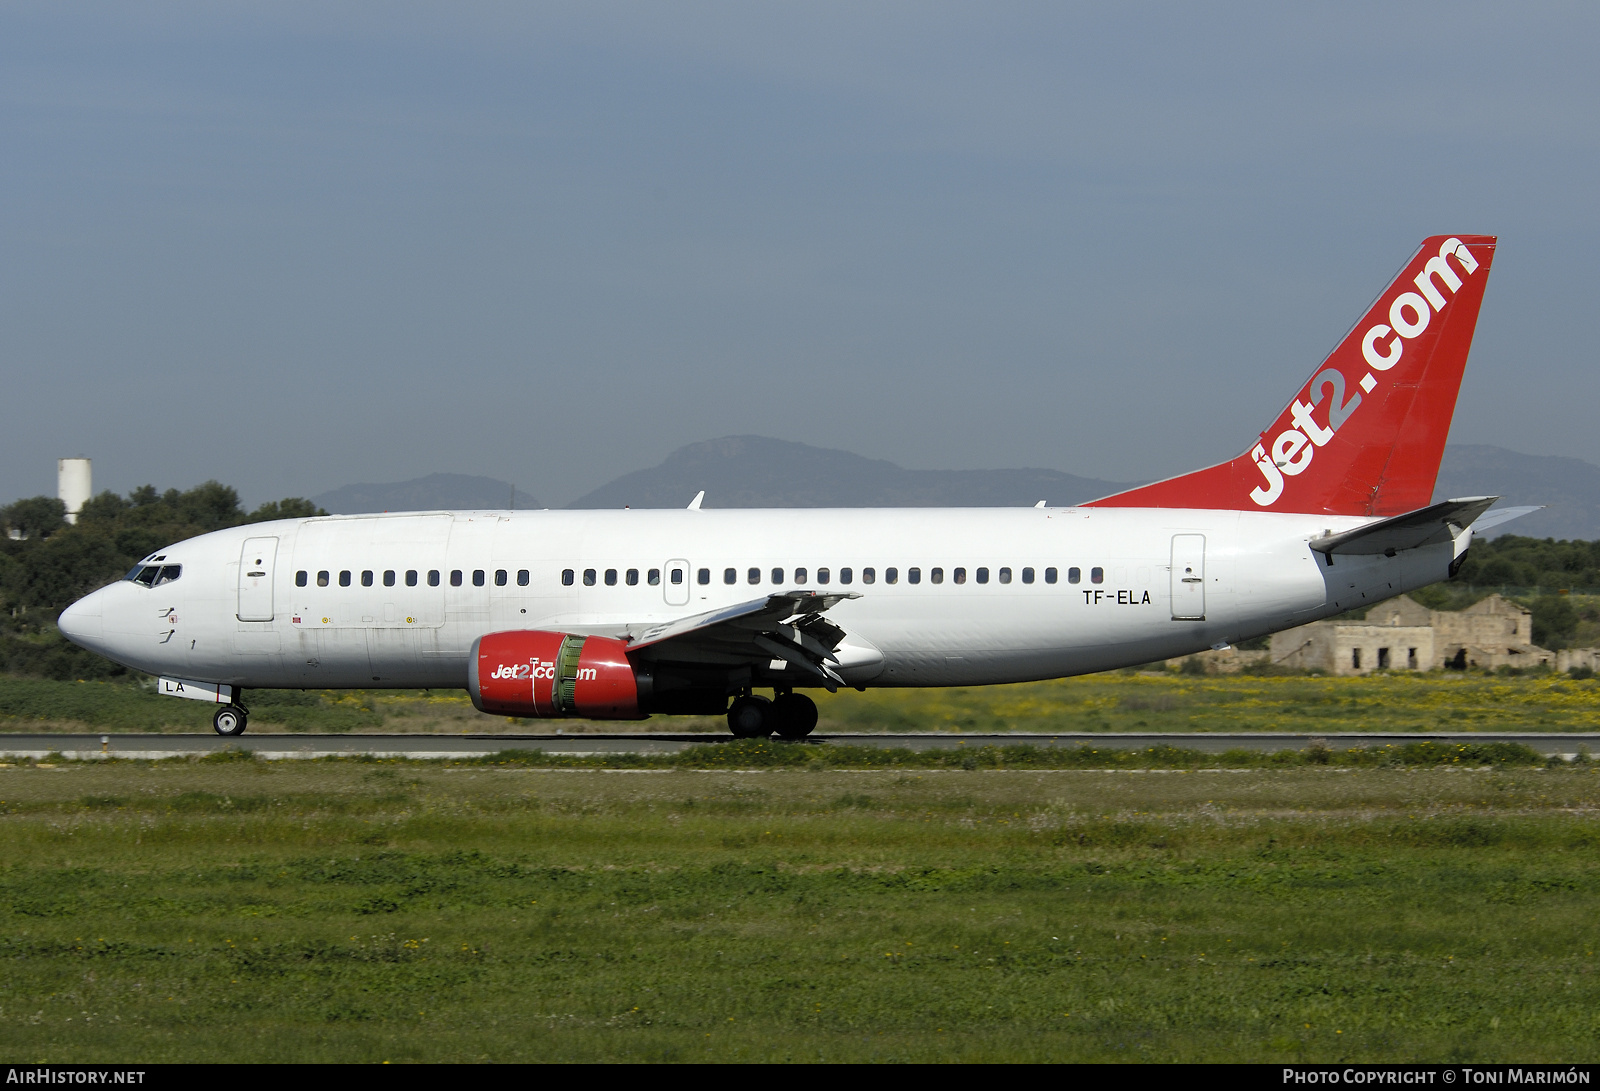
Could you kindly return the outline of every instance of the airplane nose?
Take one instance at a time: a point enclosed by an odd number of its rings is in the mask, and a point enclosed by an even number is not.
[[[103,636],[103,620],[101,602],[97,601],[100,592],[95,592],[69,605],[58,618],[58,628],[67,638],[78,645],[93,650]]]

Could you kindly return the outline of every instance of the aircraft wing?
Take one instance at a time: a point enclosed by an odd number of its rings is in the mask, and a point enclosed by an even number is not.
[[[1309,544],[1312,549],[1323,554],[1392,555],[1399,551],[1450,541],[1465,528],[1472,525],[1499,497],[1474,497],[1449,500],[1404,514],[1381,520],[1353,530],[1312,540]]]
[[[810,674],[831,691],[844,682],[833,668],[840,664],[834,653],[847,634],[821,615],[840,601],[861,597],[857,592],[820,592],[795,590],[779,593],[710,612],[651,626],[626,636],[628,657],[648,661],[697,664],[734,664],[781,659]]]

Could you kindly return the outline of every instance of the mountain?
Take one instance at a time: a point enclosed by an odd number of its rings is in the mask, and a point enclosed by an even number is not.
[[[1435,491],[1435,499],[1481,495],[1501,495],[1500,506],[1544,504],[1547,508],[1489,531],[1490,537],[1505,533],[1541,538],[1600,540],[1600,467],[1574,458],[1526,455],[1490,445],[1451,445],[1446,448]]]
[[[571,503],[572,508],[682,508],[703,488],[706,508],[790,507],[1029,506],[1043,499],[1054,505],[1077,503],[1128,488],[1131,484],[1086,478],[1047,469],[979,470],[912,470],[847,452],[755,436],[732,436],[688,445],[672,453],[659,466],[626,474]],[[1445,450],[1434,499],[1490,494],[1503,496],[1502,505],[1545,504],[1547,508],[1489,532],[1553,538],[1600,539],[1600,467],[1574,458],[1526,455],[1490,445],[1451,445]],[[399,483],[349,485],[310,499],[334,513],[453,509],[503,509],[514,490],[510,483],[487,477],[457,474],[436,474]],[[533,498],[517,491],[516,508],[537,508]]]
[[[673,508],[686,506],[700,490],[705,490],[705,508],[796,507],[1031,506],[1041,500],[1060,505],[1081,502],[1127,488],[1126,484],[1086,478],[1045,469],[939,471],[905,469],[887,461],[871,459],[846,452],[756,436],[732,436],[688,445],[672,453],[659,466],[626,474],[571,503],[572,508]]]
[[[424,477],[397,483],[348,485],[310,498],[314,503],[334,514],[453,509],[504,509],[514,496],[513,507],[523,509],[539,507],[533,498],[515,489],[510,483],[487,477],[461,474],[436,473]]]

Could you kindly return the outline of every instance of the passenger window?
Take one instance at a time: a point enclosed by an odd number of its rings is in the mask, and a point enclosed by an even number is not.
[[[1101,584],[1104,580],[1104,570],[1100,567],[1093,567],[1090,571],[1090,575],[1091,583],[1096,584]]]
[[[1022,583],[1032,585],[1035,581],[1035,570],[1031,567],[1026,567],[1022,569]]]
[[[650,586],[658,586],[660,583],[660,570],[656,569],[650,569],[647,575],[647,581]],[[674,582],[682,582],[675,579]]]
[[[754,567],[750,567],[747,573],[747,582],[752,585],[760,584],[761,580],[761,569]]]
[[[1044,574],[1046,584],[1057,584],[1057,569],[1053,567],[1047,567]],[[1076,582],[1075,574],[1077,569],[1069,569],[1069,582]]]
[[[913,567],[908,569],[907,574],[908,583],[915,585],[920,584],[921,580],[921,572],[920,568]]]
[[[418,584],[418,574],[417,570],[407,570],[405,577],[405,585],[412,588]]]
[[[830,569],[826,568],[818,568],[816,571],[816,578],[818,583],[822,585],[826,585],[830,583],[831,577]]]
[[[586,569],[583,573],[583,584],[586,586],[594,586],[597,582],[597,570],[591,569]]]
[[[934,584],[942,584],[944,575],[943,569],[937,567],[930,570],[930,582]]]
[[[626,584],[629,586],[636,586],[639,581],[639,571],[636,569],[628,569],[626,573]]]
[[[450,585],[453,587],[460,587],[463,583],[463,575],[462,570],[452,570],[450,574]]]
[[[296,574],[295,583],[297,587],[304,587],[308,585],[308,572],[305,570],[299,570]]]
[[[351,586],[352,578],[351,570],[341,570],[339,574],[339,584],[342,588]]]
[[[565,586],[572,586],[575,581],[575,572],[571,569],[567,569],[562,571],[562,584]]]
[[[395,586],[396,582],[396,572],[393,570],[385,570],[383,577],[383,585],[387,587]]]
[[[980,584],[987,584],[989,581],[989,570],[985,567],[980,567],[975,571],[976,582]]]
[[[440,570],[429,570],[427,580],[428,586],[435,587],[440,585]]]
[[[893,567],[885,569],[885,582],[892,585],[898,583],[898,569]]]
[[[841,569],[839,575],[841,584],[847,585],[853,583],[853,570],[848,567]]]
[[[808,570],[803,567],[799,567],[794,570],[794,583],[802,585],[808,581]]]
[[[605,584],[608,586],[616,586],[618,579],[618,570],[614,569],[607,569],[605,572]]]
[[[317,575],[317,586],[322,587],[328,587],[330,582],[329,576],[331,576],[327,570],[320,570]]]
[[[998,582],[1002,584],[1008,584],[1012,582],[1012,570],[1008,567],[1001,567],[998,572]]]
[[[1075,585],[1081,583],[1081,570],[1077,567],[1070,567],[1068,570],[1068,583]]]
[[[963,584],[966,582],[967,574],[965,567],[957,567],[953,573],[953,582],[957,584]]]
[[[674,585],[681,585],[684,581],[684,570],[678,569],[672,569],[670,575],[670,582]]]
[[[361,574],[361,584],[364,588],[373,586],[374,580],[374,573],[370,570],[364,570]]]
[[[868,584],[873,584],[876,579],[876,574],[875,569],[870,567],[862,569],[862,575],[863,583]]]
[[[525,569],[518,570],[517,577],[517,586],[528,586],[530,582],[530,571]]]
[[[784,569],[780,568],[773,568],[771,571],[771,582],[776,585],[781,585],[784,581]]]
[[[697,573],[697,580],[700,585],[709,585],[711,580],[711,571],[707,568],[700,568]]]
[[[737,579],[737,570],[733,568],[726,568],[724,572],[724,584],[731,584],[735,583]]]
[[[495,570],[495,586],[506,586],[508,582],[509,578],[507,570]]]
[[[480,587],[485,586],[485,570],[473,570],[472,579],[473,586]]]

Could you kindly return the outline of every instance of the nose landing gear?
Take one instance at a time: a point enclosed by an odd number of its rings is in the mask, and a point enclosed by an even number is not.
[[[247,727],[248,715],[246,708],[235,704],[229,704],[218,709],[213,715],[213,727],[217,734],[228,737],[243,735]]]

